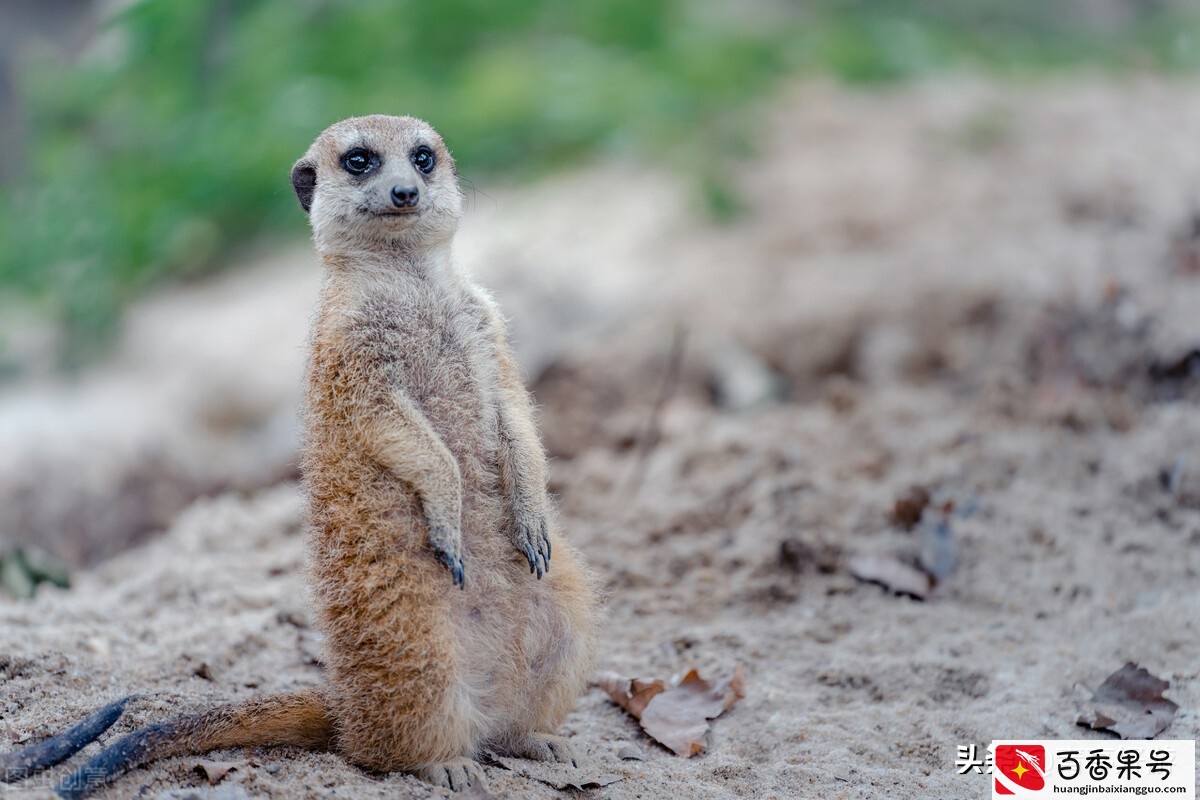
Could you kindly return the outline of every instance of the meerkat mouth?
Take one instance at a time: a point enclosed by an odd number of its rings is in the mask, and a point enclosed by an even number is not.
[[[409,218],[418,216],[422,213],[418,207],[411,209],[400,209],[385,211],[378,211],[368,212],[373,216],[380,218]]]

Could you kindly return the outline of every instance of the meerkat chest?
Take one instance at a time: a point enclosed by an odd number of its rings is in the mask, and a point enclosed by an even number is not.
[[[486,310],[476,299],[462,293],[439,291],[435,288],[419,287],[406,293],[379,298],[364,316],[378,322],[376,357],[384,364],[393,384],[412,399],[439,431],[459,438],[469,431],[493,439],[496,425],[495,410],[496,364],[493,339]]]

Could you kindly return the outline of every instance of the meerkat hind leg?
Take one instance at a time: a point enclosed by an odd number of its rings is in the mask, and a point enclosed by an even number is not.
[[[574,746],[564,737],[548,733],[530,732],[507,744],[503,749],[503,754],[515,757],[539,761],[548,761],[578,766],[578,757]]]
[[[460,791],[473,786],[486,787],[486,780],[481,766],[475,761],[468,758],[462,757],[443,762],[427,765],[414,772],[417,776],[428,783],[455,791]]]

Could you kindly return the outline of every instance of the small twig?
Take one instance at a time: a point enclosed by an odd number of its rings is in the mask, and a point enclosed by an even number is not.
[[[661,440],[661,416],[664,408],[677,391],[681,372],[687,331],[683,325],[677,322],[672,330],[672,341],[667,363],[659,393],[652,407],[643,432],[639,439],[635,461],[625,494],[631,498],[636,497],[643,481],[649,458]]]

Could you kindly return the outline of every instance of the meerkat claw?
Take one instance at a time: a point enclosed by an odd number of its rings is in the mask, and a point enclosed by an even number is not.
[[[545,572],[548,572],[548,566],[540,544],[536,548],[528,542],[524,542],[519,546],[528,561],[530,566],[530,573],[535,574],[539,580]]]
[[[541,579],[543,575],[549,573],[550,551],[550,543],[547,523],[543,520],[536,523],[536,530],[533,525],[519,524],[517,534],[514,538],[514,543],[529,562],[531,574],[536,574],[537,578]]]
[[[547,524],[543,521],[541,526],[540,535],[540,548],[545,571],[547,575],[550,569],[551,549],[551,544],[548,532]]]
[[[523,543],[518,546],[527,560],[528,560],[531,574],[536,573],[538,566],[538,557],[532,546],[527,543]]]
[[[454,584],[465,590],[465,575],[464,566],[461,558],[455,556],[449,552],[440,548],[435,548],[435,554],[439,562],[449,570]]]

